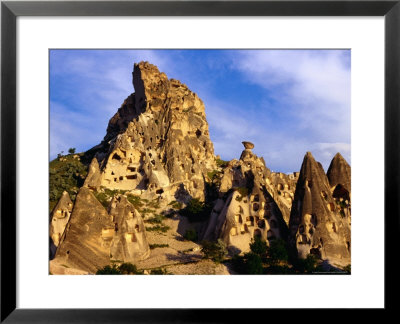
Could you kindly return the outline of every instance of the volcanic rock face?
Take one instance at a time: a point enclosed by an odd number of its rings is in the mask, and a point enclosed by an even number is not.
[[[271,171],[266,167],[263,159],[256,156],[251,150],[254,145],[248,142],[243,142],[245,149],[242,153],[240,160],[231,160],[224,172],[221,182],[221,192],[226,192],[227,197],[226,201],[219,199],[212,212],[209,223],[204,235],[205,239],[214,240],[212,239],[221,238],[233,252],[245,252],[249,250],[249,245],[253,237],[257,235],[261,237],[268,242],[273,239],[280,238],[286,239],[287,233],[287,227],[285,223],[281,212],[273,196],[278,196],[271,184]]]
[[[345,215],[340,213],[340,209],[337,202],[332,195],[329,182],[320,163],[316,162],[311,153],[308,151],[304,158],[296,188],[294,200],[289,222],[290,240],[291,245],[296,248],[299,257],[304,258],[309,254],[314,254],[318,256],[334,265],[346,265],[350,263],[350,246],[351,242],[350,233],[350,219]]]
[[[61,260],[65,260],[65,263],[75,268],[85,270],[94,273],[100,268],[110,263],[110,245],[112,238],[109,234],[114,231],[114,225],[111,218],[107,213],[105,209],[88,188],[82,187],[78,193],[70,220],[60,242],[56,255],[56,259]]]
[[[115,225],[114,230],[109,232],[109,235],[112,239],[110,250],[112,260],[121,260],[125,262],[135,263],[137,261],[145,259],[150,255],[150,249],[146,238],[145,227],[142,219],[139,213],[128,201],[126,197],[122,195],[119,195],[114,197],[111,203],[109,212]]]
[[[157,67],[146,62],[142,62],[134,65],[133,82],[136,92],[128,97],[115,115],[110,120],[104,140],[102,152],[97,153],[96,157],[100,163],[101,177],[100,184],[95,184],[112,189],[135,190],[142,192],[146,190],[146,194],[161,195],[168,200],[180,200],[176,196],[178,189],[183,185],[186,192],[192,197],[204,199],[204,179],[209,171],[216,169],[213,145],[209,138],[208,125],[206,119],[204,105],[198,96],[177,80],[167,78],[164,73],[160,73]],[[97,172],[95,167],[92,172]],[[108,146],[108,152],[104,152]]]
[[[70,218],[71,212],[72,212],[73,204],[68,193],[69,192],[64,191],[56,206],[54,208],[51,215],[50,232],[50,236],[55,246],[59,246],[60,239],[64,232],[66,226]]]

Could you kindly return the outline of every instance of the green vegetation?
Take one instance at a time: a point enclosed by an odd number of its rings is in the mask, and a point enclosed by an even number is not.
[[[262,240],[260,236],[254,236],[256,237],[252,239],[250,245],[250,250],[254,253],[260,256],[260,257],[265,255],[268,247],[266,241]]]
[[[237,201],[241,201],[243,198],[248,196],[249,190],[247,187],[238,187],[234,188],[235,191],[239,191],[237,192],[241,195],[239,196],[237,196],[236,199]]]
[[[67,191],[69,194],[72,200],[74,200],[79,189],[83,184],[85,178],[87,174],[87,167],[78,159],[74,159],[71,154],[66,156],[62,156],[62,160],[56,159],[50,162],[49,167],[49,203],[50,211],[52,210],[60,198],[63,191]]]
[[[277,239],[270,242],[270,246],[267,249],[268,260],[270,264],[275,265],[279,262],[284,261],[282,262],[287,262],[289,258],[287,245],[285,241],[281,239]]]
[[[149,274],[152,275],[165,275],[169,274],[165,268],[158,268],[156,269],[151,269]]]
[[[201,251],[204,253],[204,257],[212,260],[217,263],[221,263],[225,258],[226,254],[227,256],[227,251],[226,246],[223,241],[219,239],[217,243],[208,241],[202,241],[201,243],[202,247]]]
[[[119,189],[112,190],[102,187],[99,191],[95,192],[93,192],[94,195],[101,204],[106,208],[108,208],[110,202],[113,197],[118,194],[125,194],[126,190],[117,190]]]
[[[241,274],[283,274],[298,273],[302,271],[297,270],[288,264],[288,252],[286,242],[280,239],[270,241],[270,246],[261,237],[257,236],[250,242],[250,248],[251,252],[246,253],[242,256],[236,254],[232,259],[232,264],[235,271]]]
[[[148,231],[152,231],[163,232],[163,233],[167,232],[170,228],[169,226],[164,225],[160,224],[162,225],[157,225],[150,227],[146,227],[147,232]]]
[[[182,209],[183,205],[181,202],[178,202],[174,200],[175,201],[172,201],[167,205],[170,206],[175,209]]]
[[[318,259],[315,255],[311,254],[310,254],[304,259],[298,259],[295,263],[295,268],[301,273],[312,273],[316,271],[320,271],[321,270],[318,266]]]
[[[164,221],[166,217],[163,215],[158,214],[153,217],[145,220],[146,223],[155,224],[160,224]]]
[[[216,163],[218,167],[224,168],[228,165],[229,161],[225,161],[220,159],[216,159]]]
[[[169,247],[169,244],[149,244],[150,249],[160,248]]]
[[[69,148],[68,152],[71,154],[75,154],[76,149],[74,148]]]
[[[195,241],[193,242],[197,241],[198,237],[197,231],[193,229],[189,229],[185,231],[184,238],[189,241]]]
[[[211,204],[207,204],[203,202],[196,198],[192,198],[188,203],[186,207],[180,211],[180,214],[186,217],[187,217],[190,222],[203,221],[207,219],[210,214],[212,208]]]
[[[139,208],[143,206],[143,203],[140,197],[132,194],[127,193],[127,199],[135,208]]]
[[[207,173],[208,178],[213,181],[219,179],[219,174],[220,176],[221,172],[217,170],[213,170],[213,171]]]
[[[139,270],[138,270],[136,266],[130,263],[123,263],[119,266],[114,263],[112,266],[108,265],[107,265],[101,269],[99,269],[96,273],[96,275],[139,275],[143,274],[143,271]]]

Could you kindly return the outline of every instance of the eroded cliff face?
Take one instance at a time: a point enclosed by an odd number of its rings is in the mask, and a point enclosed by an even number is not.
[[[316,162],[311,153],[307,152],[303,161],[297,185],[289,223],[290,237],[290,242],[297,251],[299,257],[304,258],[310,253],[316,255],[324,260],[328,260],[333,265],[339,265],[343,266],[349,264],[351,256],[350,249],[351,242],[350,229],[350,216],[340,212],[341,208],[339,202],[333,197],[333,193],[327,177],[320,163]]]
[[[222,239],[233,252],[247,252],[252,238],[257,235],[268,242],[271,240],[281,238],[286,240],[287,236],[287,225],[284,220],[282,212],[277,201],[281,195],[272,184],[272,176],[270,170],[266,167],[263,159],[258,157],[252,152],[253,144],[249,142],[243,142],[245,149],[241,155],[240,160],[232,160],[225,169],[221,181],[220,193],[225,193],[225,199],[219,199],[212,211],[208,225],[204,235],[204,239],[214,240],[218,238]]]
[[[183,199],[190,197],[204,199],[204,179],[209,171],[216,169],[213,145],[209,137],[208,124],[206,120],[204,105],[200,98],[185,85],[174,79],[168,79],[165,73],[160,73],[157,67],[146,62],[142,62],[134,65],[133,78],[133,83],[136,92],[128,97],[115,115],[110,119],[106,135],[103,142],[103,147],[108,147],[107,152],[100,150],[96,157],[100,164],[100,181],[94,183],[96,188],[101,186],[112,189],[128,190],[149,195],[160,195],[168,201]],[[179,198],[179,188],[183,186],[188,195]],[[97,168],[93,168],[93,173],[97,172]],[[92,176],[90,171],[88,178]]]

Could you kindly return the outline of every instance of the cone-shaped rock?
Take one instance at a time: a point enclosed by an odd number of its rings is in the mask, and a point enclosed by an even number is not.
[[[146,191],[146,194],[161,195],[169,200],[179,200],[179,188],[183,187],[190,196],[203,199],[205,186],[204,179],[208,172],[216,169],[213,145],[209,137],[208,124],[206,120],[204,104],[196,94],[189,90],[187,86],[174,79],[170,79],[155,66],[146,62],[142,62],[134,65],[133,82],[136,92],[128,97],[115,115],[110,119],[105,138],[96,156],[101,166],[101,186],[112,189],[135,190]]]
[[[132,263],[145,259],[150,255],[150,249],[147,241],[144,223],[139,213],[124,195],[119,195],[114,197],[111,203],[109,213],[115,225],[115,229],[112,240],[110,250],[112,260],[120,260]]]
[[[350,166],[340,153],[337,153],[332,160],[328,169],[327,174],[329,181],[331,189],[335,198],[342,198],[345,200],[350,200],[351,188],[351,168]]]
[[[304,158],[296,188],[293,205],[291,212],[289,226],[291,245],[296,248],[299,257],[304,258],[309,254],[314,254],[323,259],[328,260],[331,265],[335,265],[344,266],[350,263],[350,221],[346,215],[341,215],[337,202],[332,196],[329,183],[321,164],[316,161],[309,151]]]
[[[69,192],[64,191],[61,197],[56,205],[53,210],[51,214],[50,231],[49,231],[52,241],[55,246],[59,246],[60,239],[64,232],[66,226],[70,218],[71,212],[72,212],[73,204],[68,193]]]
[[[222,239],[231,251],[235,253],[249,251],[249,245],[253,237],[257,235],[268,241],[278,238],[287,239],[287,226],[284,221],[282,214],[273,196],[279,196],[272,188],[270,178],[271,174],[270,170],[266,167],[263,159],[256,156],[251,150],[252,145],[248,145],[248,142],[243,142],[245,149],[242,153],[240,160],[234,160],[230,161],[224,172],[221,182],[221,191],[228,194],[225,200],[221,198],[216,204],[213,210],[203,239],[214,240],[218,238]]]
[[[90,165],[89,164],[88,173],[83,186],[88,187],[92,189],[97,189],[101,184],[101,175],[100,171],[99,164],[96,158],[93,158]]]
[[[111,218],[107,213],[105,209],[88,188],[82,187],[78,193],[73,211],[66,229],[62,238],[56,254],[56,259],[64,260],[66,264],[72,267],[94,273],[99,269],[110,263],[110,245],[113,235],[114,229],[114,225]]]

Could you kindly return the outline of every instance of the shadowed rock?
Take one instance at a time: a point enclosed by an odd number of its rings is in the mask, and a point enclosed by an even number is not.
[[[349,192],[351,192],[351,168],[350,166],[340,153],[337,153],[332,160],[328,169],[327,174],[331,188],[333,188],[340,184]]]
[[[337,202],[332,195],[328,179],[320,163],[316,162],[311,153],[308,151],[304,158],[298,180],[289,222],[290,240],[292,247],[296,249],[299,257],[304,258],[309,254],[314,254],[325,260],[329,260],[331,264],[344,266],[350,263],[350,246],[351,242],[350,233],[350,221],[348,217],[340,214],[340,209]]]

